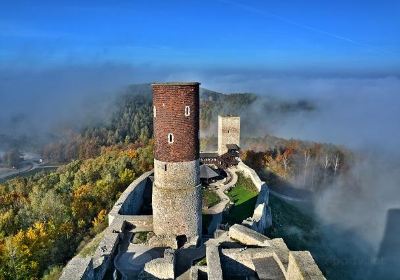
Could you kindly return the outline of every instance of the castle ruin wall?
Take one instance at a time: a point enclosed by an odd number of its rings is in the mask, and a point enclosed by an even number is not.
[[[157,222],[153,222],[154,231],[162,234],[179,236],[180,235],[185,235],[188,237],[193,237],[200,236],[201,232],[198,231],[201,227],[201,207],[201,184],[195,187],[174,189],[158,187],[155,183],[154,189],[158,191],[153,192],[153,214],[159,213],[157,216]],[[165,210],[167,209],[173,209],[171,210]]]
[[[148,172],[144,173],[130,184],[121,195],[109,213],[108,216],[109,226],[115,218],[121,215],[135,215],[139,213],[141,208],[143,204],[143,195],[146,187],[151,187],[151,181],[149,177],[153,174],[153,170]]]
[[[219,243],[213,240],[209,240],[206,244],[206,258],[207,264],[208,280],[218,280],[223,279],[222,265],[218,246],[219,246]]]
[[[255,170],[244,164],[241,160],[236,167],[238,171],[243,173],[246,177],[250,178],[253,183],[259,192],[253,213],[252,217],[250,217],[242,222],[243,224],[261,233],[265,233],[266,229],[272,225],[272,217],[271,210],[269,206],[269,189],[265,182],[260,179]]]
[[[218,116],[218,155],[222,155],[228,152],[227,144],[235,144],[240,147],[240,117],[232,116]]]
[[[154,175],[157,179],[157,182],[162,182],[162,188],[167,189],[185,188],[199,185],[200,183],[199,175],[200,175],[199,163],[199,159],[191,161],[181,162],[165,162],[154,159]]]

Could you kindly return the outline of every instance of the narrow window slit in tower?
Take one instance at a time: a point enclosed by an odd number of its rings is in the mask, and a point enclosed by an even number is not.
[[[168,143],[170,143],[170,144],[174,142],[174,137],[172,133],[169,133],[168,136]]]
[[[167,164],[164,165],[164,170],[167,171]]]
[[[190,116],[190,107],[189,106],[185,106],[185,116]]]
[[[153,113],[155,119],[156,117],[156,106],[153,106]]]

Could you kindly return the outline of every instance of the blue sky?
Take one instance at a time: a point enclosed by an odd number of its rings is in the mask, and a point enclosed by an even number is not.
[[[168,1],[12,1],[0,0],[0,64],[9,67],[28,67],[111,62],[146,67],[170,66],[192,68],[229,68],[287,70],[315,69],[357,71],[398,71],[400,63],[400,0],[367,1],[329,0],[251,1],[238,0]]]

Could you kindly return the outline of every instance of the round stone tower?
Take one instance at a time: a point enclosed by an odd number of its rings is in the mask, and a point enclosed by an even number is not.
[[[153,94],[154,134],[155,141],[154,164],[154,179],[152,203],[153,209],[153,227],[156,235],[172,235],[194,241],[201,236],[201,187],[199,175],[199,82],[191,83],[158,83],[152,84]]]

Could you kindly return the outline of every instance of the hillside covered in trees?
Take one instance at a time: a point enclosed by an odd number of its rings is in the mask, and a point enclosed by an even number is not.
[[[275,189],[290,187],[304,189],[313,192],[323,190],[341,175],[346,175],[354,163],[355,158],[353,153],[344,147],[331,144],[303,141],[292,139],[288,140],[268,135],[264,137],[250,138],[245,138],[243,142],[244,148],[242,155],[242,159],[249,165],[254,168],[267,183]]]
[[[107,214],[118,197],[133,180],[144,172],[150,170],[153,164],[152,143],[147,141],[145,144],[110,146],[102,149],[99,156],[90,159],[73,161],[66,165],[60,167],[54,172],[37,174],[28,178],[17,178],[0,185],[0,279],[39,279],[53,268],[63,264],[76,254],[89,239],[104,229],[107,224]]]

